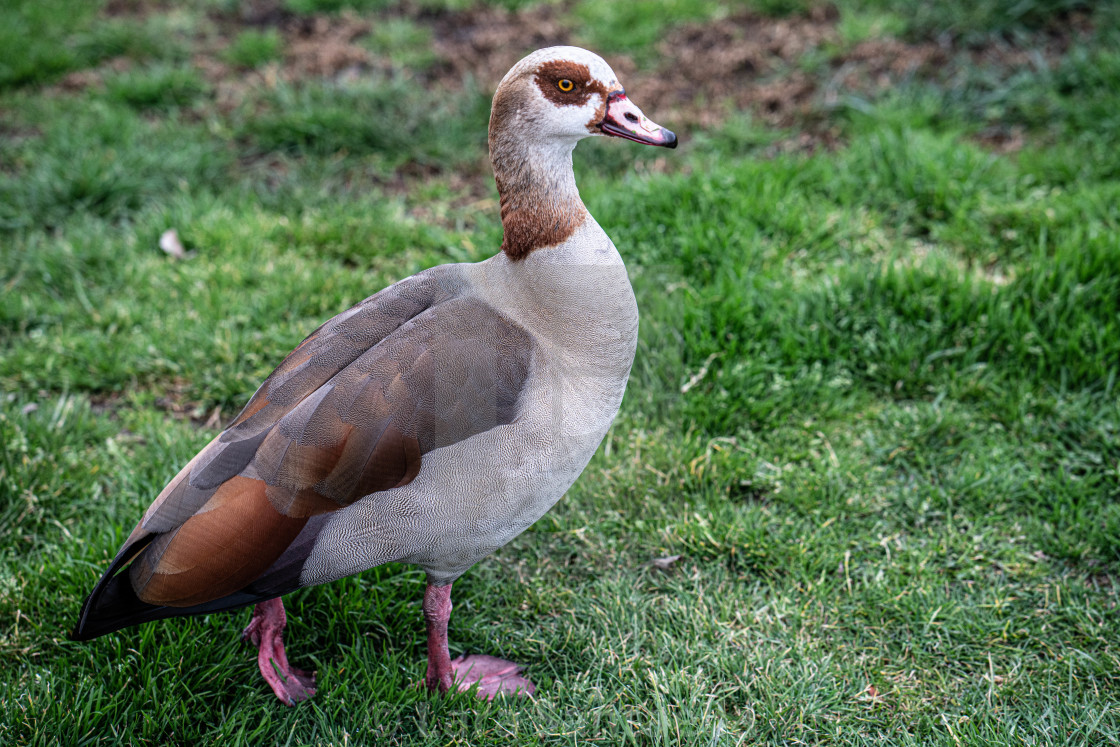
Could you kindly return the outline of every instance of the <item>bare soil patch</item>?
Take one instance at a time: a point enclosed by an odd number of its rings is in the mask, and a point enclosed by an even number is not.
[[[773,124],[788,124],[797,114],[805,112],[817,85],[810,75],[793,67],[804,55],[838,39],[835,10],[828,6],[802,17],[770,18],[750,13],[739,14],[720,21],[688,25],[672,31],[658,46],[664,65],[652,75],[658,84],[648,86],[652,107],[693,110],[701,126],[715,124],[720,115],[720,107],[697,108],[697,102],[729,102],[739,109],[749,108]]]
[[[656,67],[640,69],[627,55],[607,56],[640,105],[684,130],[716,126],[731,112],[748,111],[771,126],[798,127],[800,131],[783,149],[810,150],[837,142],[836,129],[827,122],[827,110],[848,95],[873,96],[911,78],[943,80],[963,62],[991,67],[1009,74],[1023,67],[1053,64],[1079,36],[1092,31],[1089,15],[1073,15],[1029,37],[1014,42],[997,38],[970,47],[952,39],[914,43],[892,38],[871,39],[846,48],[838,30],[839,13],[831,4],[822,4],[803,15],[775,18],[744,11],[723,19],[684,25],[669,31],[657,46],[660,59]],[[306,16],[291,13],[280,0],[252,0],[235,11],[214,11],[209,15],[217,32],[198,35],[192,60],[217,91],[216,105],[225,112],[239,105],[250,89],[290,82],[394,71],[391,62],[375,54],[363,41],[381,17],[402,16],[431,30],[436,63],[424,70],[404,72],[432,90],[457,90],[469,79],[491,90],[513,63],[532,49],[559,44],[580,44],[579,30],[569,25],[562,6],[546,4],[515,11],[483,4],[463,11],[430,10],[407,2],[372,17],[352,13]],[[284,59],[252,72],[225,63],[223,52],[242,30],[265,27],[278,29],[284,40]],[[72,72],[58,84],[63,93],[99,85],[105,75],[120,71],[129,61],[116,59],[94,69]],[[1021,132],[996,128],[977,139],[989,147],[1002,152],[1017,150],[1025,141]],[[144,16],[165,7],[161,0],[110,0],[106,13]]]
[[[129,70],[134,65],[133,60],[127,57],[122,56],[108,59],[96,67],[73,71],[67,74],[59,80],[55,87],[62,92],[71,93],[102,86],[106,77]]]
[[[995,37],[982,45],[965,46],[954,39],[914,43],[892,38],[871,39],[845,48],[837,27],[839,15],[834,6],[825,3],[800,16],[774,18],[748,12],[715,21],[684,25],[670,31],[658,46],[661,62],[653,69],[640,69],[625,55],[609,55],[612,64],[642,107],[687,129],[716,126],[731,111],[749,111],[772,126],[800,126],[801,133],[780,149],[808,150],[837,143],[836,129],[827,123],[824,112],[847,95],[874,96],[910,78],[945,80],[955,61],[965,60],[1011,73],[1028,65],[1051,64],[1067,51],[1076,36],[1092,30],[1087,16],[1077,16],[1015,44]],[[516,12],[491,7],[414,16],[433,29],[440,64],[427,75],[433,86],[455,86],[468,74],[492,89],[511,65],[525,53],[541,46],[580,43],[578,31],[567,26],[557,6],[547,5]],[[1021,132],[992,132],[991,145],[1002,152],[1022,146]]]
[[[330,77],[351,69],[369,68],[374,64],[373,55],[366,49],[354,42],[370,33],[371,23],[349,14],[335,18],[319,17],[301,19],[297,22],[288,24],[287,32],[288,44],[286,49],[284,70],[288,77],[295,79],[307,77]]]
[[[376,57],[358,41],[369,34],[377,19],[361,17],[350,10],[336,15],[319,15],[305,16],[292,13],[278,0],[256,0],[245,4],[238,15],[214,14],[214,18],[222,32],[217,47],[225,48],[237,33],[250,28],[276,28],[284,38],[284,56],[276,75],[281,79],[292,81],[336,76],[342,73],[378,67]]]
[[[577,44],[573,31],[562,22],[556,5],[542,5],[515,12],[500,7],[484,6],[460,12],[445,12],[419,15],[415,20],[430,25],[435,35],[435,48],[440,61],[432,73],[442,82],[454,85],[468,75],[492,88],[496,86],[507,71],[525,54],[542,47]]]

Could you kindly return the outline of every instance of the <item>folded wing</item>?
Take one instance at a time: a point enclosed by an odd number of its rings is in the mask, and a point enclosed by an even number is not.
[[[523,329],[485,303],[470,296],[449,272],[453,266],[423,273],[390,287],[326,323],[301,343],[269,377],[232,424],[185,466],[152,504],[86,602],[73,637],[84,640],[148,620],[228,609],[271,598],[298,588],[300,571],[327,516],[370,494],[406,485],[422,472],[424,454],[515,420],[533,353],[532,339]]]

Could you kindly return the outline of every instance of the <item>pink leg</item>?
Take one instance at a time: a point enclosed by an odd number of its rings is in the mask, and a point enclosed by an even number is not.
[[[287,705],[310,698],[314,693],[314,674],[289,666],[282,638],[282,632],[286,624],[286,615],[280,597],[256,605],[250,622],[242,634],[242,640],[249,640],[259,648],[258,665],[262,675],[278,698]]]
[[[436,586],[429,584],[426,588],[423,606],[428,636],[428,668],[424,683],[429,689],[447,692],[455,684],[459,690],[467,691],[477,683],[477,696],[490,700],[500,693],[531,695],[535,690],[535,684],[520,675],[523,667],[515,663],[488,655],[471,655],[450,660],[448,646],[447,627],[452,607],[450,598],[451,586]]]

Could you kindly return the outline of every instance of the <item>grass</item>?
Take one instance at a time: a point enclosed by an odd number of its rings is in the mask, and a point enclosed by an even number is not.
[[[414,688],[425,666],[419,571],[395,565],[288,596],[293,663],[319,671],[320,694],[292,710],[278,704],[259,677],[251,651],[236,641],[245,613],[156,623],[79,645],[65,639],[84,597],[146,505],[308,330],[367,295],[428,265],[486,258],[501,242],[495,197],[485,170],[486,89],[471,78],[427,89],[414,77],[440,68],[428,19],[462,3],[391,12],[361,44],[391,58],[393,72],[245,85],[231,107],[220,92],[280,63],[282,31],[243,27],[224,3],[203,1],[107,19],[94,3],[79,12],[42,16],[38,2],[4,8],[34,29],[0,56],[0,339],[0,742],[7,744],[533,744],[1096,745],[1120,742],[1120,381],[1120,178],[1115,163],[1120,85],[1112,10],[1100,9],[1060,53],[1019,65],[974,61],[969,44],[1015,45],[1017,36],[1064,22],[1071,3],[947,3],[918,20],[904,1],[839,2],[838,34],[849,40],[948,33],[967,40],[944,69],[876,93],[856,92],[793,127],[837,132],[837,148],[789,152],[790,131],[767,128],[745,111],[699,130],[646,107],[651,117],[689,133],[672,155],[599,139],[577,148],[576,167],[584,200],[626,257],[643,318],[638,356],[620,416],[584,475],[547,517],[456,583],[452,652],[488,651],[526,662],[540,690],[534,700],[485,704]],[[704,2],[610,10],[588,2],[565,6],[578,40],[591,45],[618,22],[637,28],[633,59],[663,65],[651,46],[669,26],[721,18],[744,7]],[[292,11],[380,13],[381,3],[291,2]],[[55,85],[68,71],[101,69],[99,83],[77,90]],[[176,227],[189,253],[179,260],[158,250],[159,234]],[[991,133],[1019,133],[1023,145],[1009,153],[987,147]],[[214,81],[204,60],[211,53],[231,64],[230,79]]]
[[[233,64],[246,68],[257,68],[269,62],[275,61],[282,58],[283,40],[278,31],[274,29],[259,31],[250,29],[239,33],[226,51],[225,56],[226,60]]]
[[[387,18],[382,22],[377,24],[367,39],[367,46],[376,54],[387,56],[395,66],[408,70],[421,71],[429,68],[437,62],[437,56],[433,48],[433,35],[430,29],[407,18]]]
[[[593,48],[636,55],[639,60],[647,62],[657,57],[656,43],[668,29],[676,25],[716,15],[726,15],[724,4],[710,0],[669,0],[658,3],[578,3],[572,11],[576,21],[588,39],[587,43]],[[618,29],[626,29],[626,33],[619,34]]]
[[[48,0],[42,3],[27,2],[6,4],[0,11],[0,79],[0,89],[46,79],[74,68],[83,62],[81,55],[61,42],[72,30],[90,23],[90,18],[97,8],[97,2],[71,3],[62,0]]]
[[[421,166],[440,164],[459,166],[478,159],[485,142],[489,101],[477,90],[443,101],[433,101],[430,95],[405,78],[371,79],[350,83],[327,83],[297,87],[279,86],[260,101],[250,103],[236,125],[237,134],[259,152],[284,151],[302,155],[330,156],[340,151],[358,156],[380,155],[389,169],[411,162]]]

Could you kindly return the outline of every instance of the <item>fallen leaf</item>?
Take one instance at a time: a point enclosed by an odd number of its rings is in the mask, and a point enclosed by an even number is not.
[[[704,362],[698,372],[691,377],[687,382],[680,387],[680,393],[685,394],[703,379],[708,373],[710,364],[718,357],[719,353],[711,353]]]
[[[167,230],[161,234],[159,241],[159,247],[167,254],[177,259],[183,259],[186,255],[185,250],[176,230],[172,228]]]
[[[876,687],[871,683],[866,690],[867,695],[874,699],[880,697],[880,694]]]

